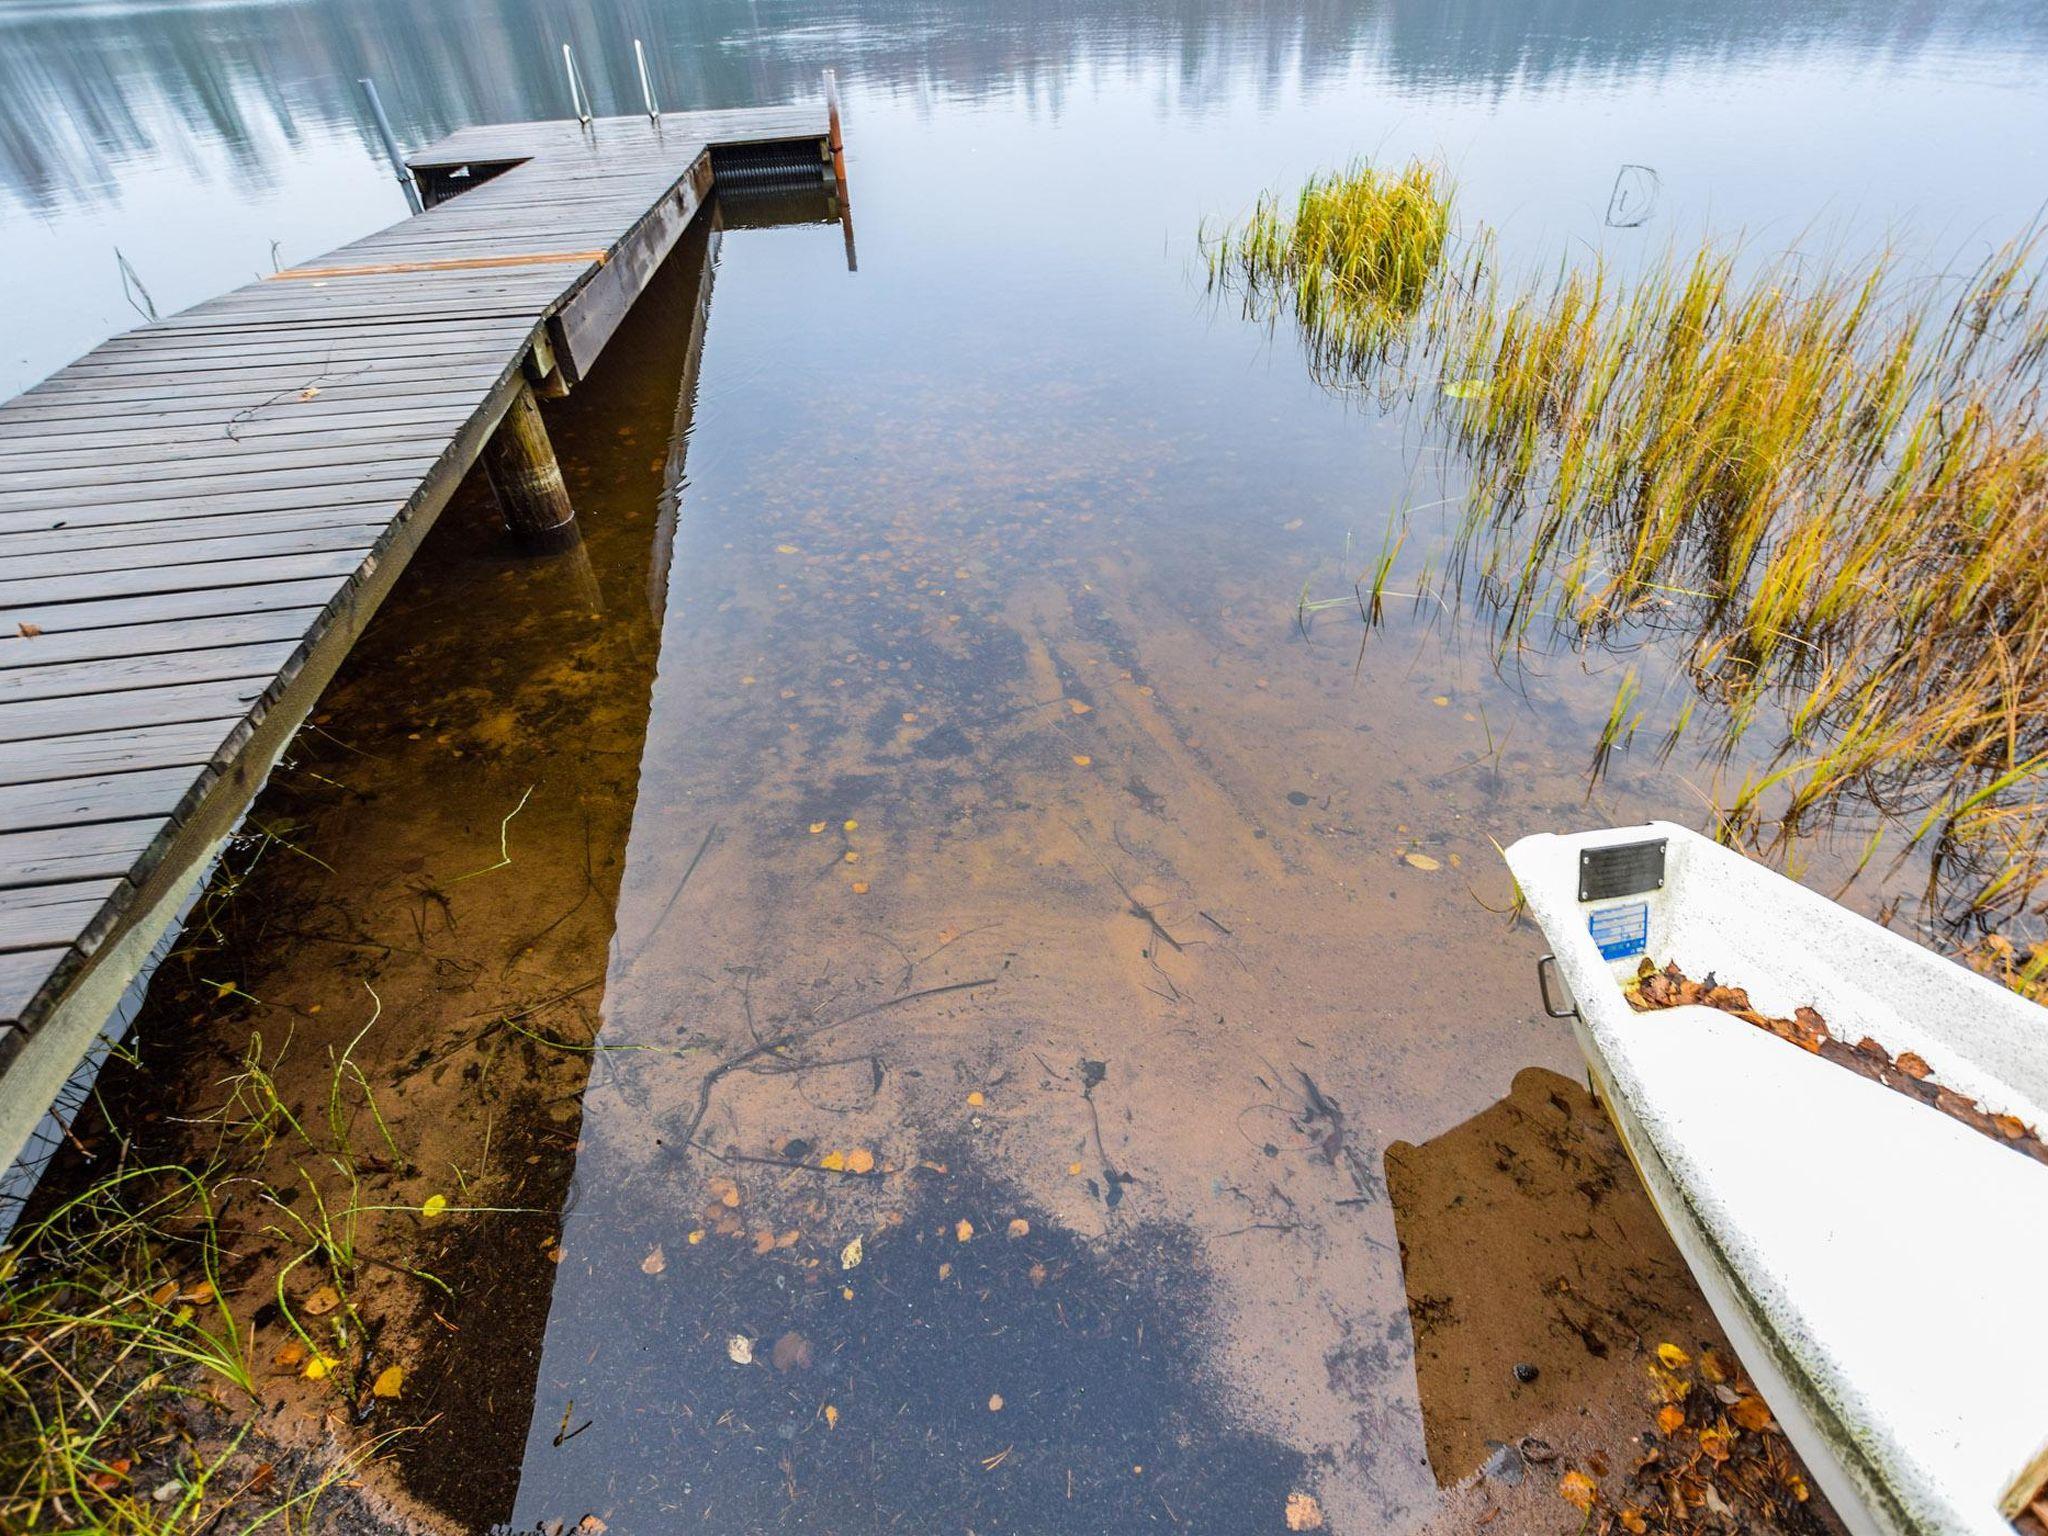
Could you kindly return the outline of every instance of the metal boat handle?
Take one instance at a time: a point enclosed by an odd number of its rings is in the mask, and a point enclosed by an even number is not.
[[[1565,1019],[1578,1017],[1578,1011],[1575,1005],[1561,1009],[1553,1003],[1550,980],[1556,959],[1555,954],[1546,954],[1537,961],[1537,975],[1540,993],[1545,1011],[1552,1018]]]

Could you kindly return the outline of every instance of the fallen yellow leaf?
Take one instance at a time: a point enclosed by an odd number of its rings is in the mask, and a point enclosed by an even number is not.
[[[403,1385],[404,1373],[402,1367],[394,1364],[384,1369],[376,1378],[372,1387],[372,1395],[377,1398],[388,1399],[396,1399],[400,1397]]]
[[[799,553],[797,546],[787,544],[781,544],[775,547],[778,554],[791,555]]]
[[[448,1203],[446,1196],[442,1194],[432,1194],[422,1203],[421,1213],[424,1218],[431,1219],[439,1216],[446,1210]]]
[[[966,1101],[969,1106],[978,1107],[985,1105],[985,1095],[979,1089],[971,1092],[967,1095]]]
[[[848,819],[843,822],[843,829],[848,832],[857,831],[859,824],[856,819]]]
[[[956,1224],[955,1233],[957,1241],[964,1243],[971,1241],[975,1234],[974,1227],[970,1221],[963,1218]]]
[[[1087,767],[1092,766],[1092,757],[1085,754],[1075,754],[1072,759],[1075,765],[1082,767]]]
[[[840,1253],[840,1260],[843,1270],[851,1270],[858,1267],[864,1260],[864,1247],[863,1238],[857,1235],[846,1244]]]
[[[1020,1239],[1029,1235],[1030,1227],[1029,1221],[1021,1217],[1012,1219],[1008,1225],[1008,1236],[1013,1239]]]
[[[706,1235],[703,1228],[691,1230],[687,1237],[687,1242],[692,1245],[700,1244]]]
[[[1690,1356],[1680,1347],[1672,1343],[1667,1342],[1658,1344],[1656,1353],[1659,1359],[1667,1369],[1678,1370],[1687,1367],[1691,1362]]]
[[[827,823],[820,821],[809,824],[809,830],[810,834],[817,834],[821,833],[825,830]]]
[[[341,1305],[342,1298],[338,1290],[332,1285],[322,1285],[309,1294],[303,1304],[303,1310],[310,1315],[316,1317],[323,1316],[333,1311]]]
[[[1324,1527],[1324,1515],[1317,1500],[1311,1495],[1304,1492],[1291,1492],[1287,1497],[1285,1508],[1285,1521],[1289,1531],[1298,1532],[1319,1530]]]
[[[1092,712],[1092,706],[1077,700],[1069,700],[1069,705],[1072,713],[1078,716]]]
[[[868,893],[870,886],[867,881],[853,881],[850,888],[854,895],[863,895]]]
[[[1660,1408],[1657,1415],[1657,1426],[1660,1432],[1668,1437],[1674,1434],[1684,1425],[1685,1417],[1683,1410],[1674,1404],[1667,1403]]]
[[[1584,1474],[1575,1470],[1565,1473],[1559,1484],[1559,1495],[1583,1512],[1589,1512],[1597,1498],[1597,1486]]]
[[[823,1411],[828,1428],[835,1428],[839,1418],[839,1413],[836,1407],[827,1403]]]
[[[847,1171],[858,1174],[864,1174],[872,1171],[875,1165],[875,1157],[869,1149],[857,1148],[847,1154],[846,1163]]]
[[[1427,855],[1417,852],[1408,852],[1403,855],[1404,861],[1411,867],[1424,872],[1435,872],[1441,867],[1438,861]]]
[[[307,1379],[314,1380],[324,1379],[340,1362],[337,1358],[322,1353],[313,1355],[305,1364],[303,1374]]]
[[[832,1171],[844,1171],[847,1165],[846,1154],[841,1151],[835,1150],[827,1153],[820,1159],[820,1168]]]

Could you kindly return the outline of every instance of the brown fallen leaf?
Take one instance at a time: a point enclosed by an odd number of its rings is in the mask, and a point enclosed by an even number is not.
[[[1899,1053],[1895,1063],[1899,1071],[1916,1080],[1923,1080],[1931,1075],[1931,1068],[1925,1060],[1916,1053],[1909,1051]]]
[[[302,1303],[303,1310],[310,1315],[317,1317],[326,1315],[340,1306],[342,1299],[337,1289],[331,1285],[322,1285],[314,1290]]]
[[[1668,1437],[1676,1433],[1685,1423],[1684,1411],[1675,1404],[1666,1403],[1659,1409],[1656,1422],[1659,1432]]]
[[[771,1350],[771,1360],[777,1371],[785,1373],[810,1368],[813,1357],[811,1344],[801,1332],[790,1330],[778,1338]]]
[[[1760,1396],[1747,1395],[1739,1398],[1730,1410],[1730,1415],[1742,1429],[1752,1432],[1762,1432],[1772,1424],[1772,1415],[1768,1406]]]
[[[867,1174],[875,1168],[875,1155],[867,1148],[855,1148],[846,1155],[846,1171],[857,1174]]]
[[[18,636],[22,638],[34,638],[41,635],[43,631],[39,625],[26,621],[20,621],[17,625]]]
[[[657,1243],[641,1261],[640,1268],[643,1273],[652,1276],[659,1275],[665,1271],[666,1261],[663,1247]]]
[[[1008,1225],[1008,1236],[1013,1239],[1020,1239],[1029,1235],[1030,1229],[1029,1221],[1021,1217],[1012,1219]]]

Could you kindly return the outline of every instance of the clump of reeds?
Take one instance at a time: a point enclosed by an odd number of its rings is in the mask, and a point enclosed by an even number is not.
[[[1399,393],[1424,391],[1470,482],[1459,557],[1509,647],[1558,631],[1581,642],[1659,632],[1679,638],[1691,677],[1716,711],[1720,751],[1768,724],[1757,767],[1716,808],[1731,833],[1786,832],[1848,806],[1873,808],[1930,866],[1930,904],[1979,918],[2034,911],[2048,878],[2048,560],[2048,423],[2042,405],[2048,314],[2036,241],[2016,240],[1960,282],[1907,284],[1889,258],[1854,264],[1794,254],[1761,263],[1712,242],[1670,251],[1624,279],[1596,260],[1517,283],[1503,277],[1483,226],[1462,241],[1463,259],[1446,263],[1441,232],[1423,290],[1404,282],[1357,323],[1330,297],[1331,279],[1284,253],[1324,247],[1313,219],[1282,229],[1266,204],[1246,232],[1210,242],[1212,283],[1220,270],[1297,318],[1314,365]],[[1388,184],[1370,173],[1313,184],[1303,209],[1374,204]],[[1379,328],[1369,346],[1332,339],[1355,323]],[[1614,750],[1612,720],[1595,760]]]
[[[1324,364],[1341,369],[1378,358],[1389,343],[1405,338],[1420,309],[1436,289],[1450,230],[1451,193],[1445,172],[1429,163],[1412,161],[1397,173],[1381,172],[1363,161],[1345,172],[1309,179],[1290,208],[1273,194],[1262,196],[1246,224],[1202,239],[1211,288],[1239,293],[1252,313],[1270,316],[1283,305],[1315,344]]]

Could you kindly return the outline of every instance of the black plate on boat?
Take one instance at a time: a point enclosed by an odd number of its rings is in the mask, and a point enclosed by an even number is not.
[[[1666,839],[1659,838],[1640,842],[1585,849],[1580,854],[1578,898],[1582,903],[1661,889],[1665,882]]]

